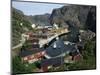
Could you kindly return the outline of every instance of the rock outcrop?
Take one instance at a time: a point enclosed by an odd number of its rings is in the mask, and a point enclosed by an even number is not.
[[[86,6],[80,5],[82,6],[78,5],[70,5],[68,6],[63,6],[62,8],[54,9],[50,17],[50,22],[51,24],[56,23],[60,25],[58,26],[68,26],[66,27],[71,28],[72,27],[77,28],[75,27],[83,29],[87,28],[95,32],[96,29],[93,29],[93,27],[96,28],[96,22],[95,24],[96,17],[95,13],[96,15],[96,9],[95,11],[96,7],[94,6]]]

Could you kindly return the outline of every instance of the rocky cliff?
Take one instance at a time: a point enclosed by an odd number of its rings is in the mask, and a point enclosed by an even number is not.
[[[51,24],[56,23],[60,25],[58,26],[67,26],[69,28],[73,27],[76,28],[87,29],[87,28],[95,32],[96,31],[95,27],[96,29],[96,7],[94,6],[86,6],[80,5],[82,6],[78,5],[71,5],[67,6],[63,6],[62,8],[54,9],[50,17],[50,22]]]

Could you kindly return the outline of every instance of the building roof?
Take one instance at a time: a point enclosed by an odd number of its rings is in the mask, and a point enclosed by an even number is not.
[[[32,45],[33,49],[35,48],[39,48],[39,44],[34,44]]]
[[[39,42],[39,39],[32,37],[34,38],[31,38],[27,41],[30,42]]]
[[[30,50],[39,49],[39,44],[35,43],[37,44],[33,43],[31,43],[24,45],[22,48],[22,50]]]
[[[63,41],[62,40],[58,40],[53,43],[47,48],[46,49],[47,56],[48,54],[51,58],[52,57],[58,56],[64,53],[66,53],[69,52],[67,53],[72,52],[78,50],[76,49],[74,44],[70,45],[72,44],[65,45]],[[54,44],[56,44],[56,48],[54,48]]]
[[[22,57],[28,56],[42,51],[44,50],[38,49],[35,49],[31,50],[20,50],[22,51],[18,54]]]
[[[49,66],[53,65],[52,66],[56,67],[62,65],[64,62],[64,58],[62,57],[56,57],[58,58],[46,59],[42,60],[41,63],[41,67]]]

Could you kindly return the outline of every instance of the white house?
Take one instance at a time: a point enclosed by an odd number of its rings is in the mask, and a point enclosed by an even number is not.
[[[52,25],[57,29],[59,29],[58,25],[55,23]]]
[[[37,26],[34,24],[31,25],[33,29],[34,28]]]

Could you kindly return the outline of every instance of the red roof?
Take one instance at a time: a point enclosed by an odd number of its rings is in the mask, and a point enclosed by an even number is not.
[[[45,54],[46,53],[42,54],[44,53],[41,53],[45,51],[43,51],[36,53],[37,54],[27,56],[28,59],[26,60],[38,59],[42,58]]]

